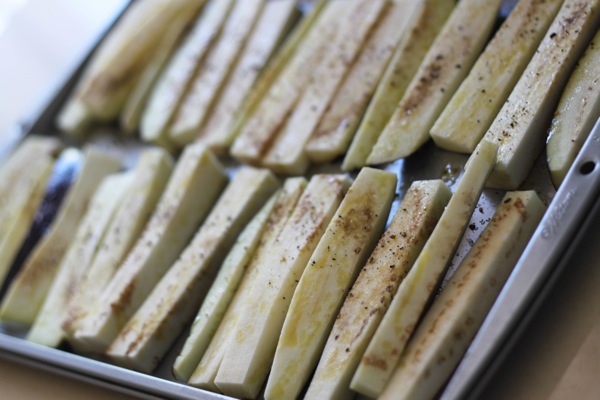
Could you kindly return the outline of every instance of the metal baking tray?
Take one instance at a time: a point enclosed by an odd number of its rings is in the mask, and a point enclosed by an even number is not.
[[[517,337],[536,301],[543,298],[543,291],[551,284],[553,275],[577,232],[581,235],[591,228],[584,224],[587,213],[600,208],[600,124],[598,124],[586,143],[558,194],[553,188],[548,173],[545,154],[541,155],[533,170],[522,187],[526,189],[535,189],[549,209],[485,322],[442,396],[445,400],[476,396],[477,388],[493,370],[493,361],[501,361],[501,351],[508,352],[510,342]],[[67,348],[53,349],[27,342],[23,338],[26,333],[24,329],[0,323],[0,357],[143,398],[152,399],[224,399],[228,397],[194,388],[175,381],[171,371],[171,367],[189,332],[184,332],[155,372],[150,376],[113,365],[106,358],[92,358],[74,354]],[[430,143],[412,156],[387,165],[385,169],[396,173],[399,178],[397,194],[389,217],[393,216],[411,182],[421,179],[441,178],[453,189],[462,172],[467,156],[440,150]],[[55,117],[75,84],[94,47],[51,93],[43,107],[35,112],[21,127],[22,137],[33,134],[56,135]],[[444,281],[448,279],[491,218],[505,192],[487,188],[482,195]],[[142,145],[135,139],[122,137],[112,134],[117,128],[113,126],[98,127],[87,140],[120,152],[124,156],[126,165],[132,166]],[[341,172],[338,163],[313,168],[309,174],[326,171]],[[507,16],[515,1],[505,1],[500,15]],[[77,149],[84,143],[72,143],[66,138],[68,144]],[[233,172],[236,166],[227,160]]]

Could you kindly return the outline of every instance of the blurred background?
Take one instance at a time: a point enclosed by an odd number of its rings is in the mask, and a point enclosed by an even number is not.
[[[84,1],[70,0],[0,0],[0,151],[13,143],[18,132],[18,125],[36,112],[47,101],[52,89],[57,86],[78,63],[85,52],[97,39],[107,24],[128,1],[124,0],[88,0]]]

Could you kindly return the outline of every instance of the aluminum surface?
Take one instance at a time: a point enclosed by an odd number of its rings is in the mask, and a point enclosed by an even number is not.
[[[74,354],[67,349],[56,350],[36,345],[22,340],[27,331],[0,323],[0,356],[19,362],[41,368],[144,398],[207,399],[223,399],[227,397],[196,389],[174,381],[171,371],[171,367],[188,333],[183,334],[154,374],[146,375],[111,365],[108,360],[90,358]],[[430,143],[413,156],[387,165],[386,169],[397,174],[399,178],[397,197],[389,215],[393,215],[411,182],[422,179],[443,179],[452,189],[461,175],[467,156],[440,150]],[[496,207],[505,192],[486,188],[481,198],[445,280],[452,274],[455,268],[468,251],[494,213]],[[33,133],[50,135],[55,133],[54,120],[83,67],[79,66],[64,79],[65,84],[53,91],[47,106],[35,114],[23,131],[24,136]],[[116,128],[102,127],[88,140],[119,151],[129,166],[133,165],[142,146],[137,140],[116,138],[107,133]],[[523,189],[535,189],[546,204],[550,203],[556,194],[550,181],[544,154],[542,154],[532,173],[524,185]],[[565,227],[561,224],[557,234],[548,239],[537,233],[525,256],[539,263],[543,261],[546,269],[551,270],[557,259],[546,251],[550,238],[558,244],[565,233]],[[510,286],[524,290],[520,301],[513,304],[515,310],[524,310],[536,292],[526,285],[531,278],[531,273],[522,272],[510,278]],[[448,390],[457,386],[461,388],[469,386],[482,367],[474,364],[470,370],[459,371]],[[573,212],[577,206],[578,215],[585,213],[585,207],[591,204],[592,196],[581,191],[571,197],[571,207],[566,207],[566,212]],[[486,322],[486,329],[499,329],[509,335],[512,328],[505,309],[493,322]],[[340,172],[339,164],[315,167],[311,172]],[[565,182],[565,187],[578,187],[579,176],[572,172]],[[492,352],[498,348],[500,342],[485,341]],[[501,14],[505,16],[514,1],[506,1]],[[545,217],[550,218],[557,215],[557,211],[552,211]],[[590,177],[599,180],[597,171]],[[597,142],[594,154],[600,154]],[[231,164],[231,171],[235,172],[235,164]],[[497,314],[496,307],[490,317]],[[79,147],[82,143],[70,143]],[[576,227],[573,221],[567,225]]]
[[[577,233],[582,234],[581,228],[589,211],[598,201],[600,193],[600,119],[599,119],[574,163],[570,171],[506,284],[442,396],[442,400],[457,400],[470,396],[476,398],[477,386],[482,386],[484,382],[477,381],[489,368],[497,367],[500,361],[497,357],[501,351],[508,351],[508,346],[503,349],[503,345],[509,340],[530,306],[547,284],[552,273],[556,273],[556,267],[568,247],[574,240]]]

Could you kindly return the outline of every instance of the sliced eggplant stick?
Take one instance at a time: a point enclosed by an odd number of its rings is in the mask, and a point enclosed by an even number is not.
[[[232,155],[239,160],[251,164],[260,164],[263,157],[270,148],[278,133],[282,128],[318,67],[322,64],[322,59],[331,51],[330,44],[335,41],[339,34],[350,10],[356,6],[358,0],[329,0],[315,22],[311,26],[280,73],[274,79],[256,105],[252,105],[252,114],[247,117],[241,130],[231,149]]]
[[[233,127],[238,110],[243,104],[258,77],[289,30],[298,13],[295,0],[276,0],[267,2],[254,30],[231,76],[227,82],[222,94],[213,110],[207,117],[206,123],[196,134],[198,141],[206,145],[216,152],[223,153],[230,147],[235,138]]]
[[[278,342],[270,374],[264,395],[265,399],[297,398],[315,368],[331,327],[346,295],[356,276],[375,246],[385,226],[396,188],[397,176],[392,173],[373,169],[365,168],[359,174],[343,200],[310,259],[294,293]]]
[[[62,146],[60,140],[54,138],[38,136],[31,136],[23,141],[14,151],[0,166],[0,209],[5,207],[11,196],[9,195],[13,192],[13,188],[23,176],[23,172],[38,159],[54,159],[58,154]]]
[[[57,116],[55,121],[57,128],[68,136],[77,139],[82,138],[94,122],[94,117],[92,113],[83,102],[76,92],[67,101]],[[74,91],[77,91],[77,86]]]
[[[172,170],[172,159],[164,150],[157,148],[151,148],[143,151],[135,168],[132,172],[132,183],[120,203],[101,243],[86,273],[81,276],[68,304],[68,314],[62,326],[67,337],[70,341],[74,334],[81,326],[82,321],[101,293],[125,258],[139,236],[162,194]]]
[[[431,45],[440,31],[455,5],[454,0],[421,0],[412,14],[401,40],[392,57],[383,76],[379,82],[374,95],[370,102],[363,118],[343,161],[342,168],[347,171],[365,166],[369,154],[403,96],[405,91],[419,67]]]
[[[211,0],[204,9],[189,34],[177,50],[168,63],[153,89],[143,113],[141,121],[141,138],[146,141],[163,145],[170,145],[167,132],[168,128],[189,88],[190,83],[203,63],[205,58],[220,34],[224,23],[229,15],[234,2],[233,0]]]
[[[254,281],[259,274],[261,269],[268,268],[263,261],[269,254],[272,248],[276,243],[277,238],[291,216],[300,197],[305,189],[307,183],[305,177],[287,178],[275,208],[270,217],[257,249],[249,263],[239,286],[209,345],[188,382],[193,386],[218,392],[219,390],[214,382],[224,355],[232,336],[238,318],[252,290]],[[179,377],[177,367],[176,363],[175,375]]]
[[[326,227],[339,205],[349,184],[348,178],[340,175],[314,175],[300,198],[292,215],[278,237],[274,247],[263,261],[269,267],[259,268],[260,272],[255,279],[251,293],[238,318],[237,323],[215,379],[215,384],[225,395],[253,398],[257,396],[269,373],[277,342],[293,293],[306,265]]]
[[[213,47],[197,74],[190,83],[189,89],[182,100],[169,131],[169,139],[180,147],[192,142],[212,109],[213,104],[220,96],[225,83],[236,63],[264,7],[265,0],[246,0],[244,1],[236,1],[229,17],[223,26],[223,30],[218,40]]]
[[[243,167],[235,175],[190,243],[182,253],[179,258],[168,270],[109,347],[106,354],[119,364],[137,370],[149,373],[153,371],[189,321],[197,311],[223,260],[239,233],[252,217],[278,188],[280,181],[268,170]]]
[[[406,278],[401,283],[385,315],[362,357],[351,386],[354,390],[376,396],[380,394],[391,374],[399,358],[418,322],[423,311],[440,282],[455,253],[484,187],[495,161],[497,146],[488,142],[482,142],[470,158],[465,168],[465,172],[437,225]]]
[[[276,138],[260,163],[265,166],[279,173],[292,175],[305,173],[310,163],[304,147],[310,136],[314,132],[321,117],[332,100],[344,77],[359,53],[369,33],[385,13],[389,12],[391,7],[398,7],[384,1],[373,0],[368,2],[360,1],[355,3],[354,7],[348,7],[349,14],[345,17],[336,39],[329,43],[329,50],[323,57],[311,81],[280,131],[276,133]]]
[[[205,0],[148,0],[138,3],[134,3],[114,29],[103,42],[102,46],[110,49],[91,62],[95,64],[89,67],[92,72],[83,82],[79,94],[82,101],[95,117],[102,120],[110,120],[116,118],[121,112],[123,107],[146,65],[151,58],[166,29],[174,22],[178,22],[177,17],[183,14],[194,15],[204,4]]]
[[[600,23],[600,0],[585,1],[581,0],[565,0],[564,4],[548,30],[537,51],[483,139],[499,144],[498,158],[488,183],[490,187],[512,190],[517,188],[526,178],[543,148],[548,126],[558,103],[563,89],[575,64],[596,32]]]
[[[364,349],[388,306],[400,282],[410,269],[442,213],[451,195],[450,191],[440,179],[435,181],[416,181],[411,185],[391,223],[363,268],[344,302],[330,333],[316,371],[306,395],[307,398],[331,399],[351,398],[350,381]]]
[[[131,183],[132,176],[128,173],[121,173],[106,177],[94,195],[70,246],[61,262],[47,296],[27,336],[27,340],[40,344],[52,347],[57,347],[65,337],[61,326],[67,315],[68,305],[69,300],[78,284],[80,277],[85,273],[93,258],[119,203],[122,199]]]
[[[563,93],[553,120],[549,134],[547,145],[547,152],[548,164],[554,186],[558,188],[562,182],[589,134],[600,115],[600,30],[593,38],[584,55],[579,61]]]
[[[54,156],[60,145],[59,140],[40,138],[31,138],[22,143],[15,153],[7,160],[0,170],[0,284],[3,282],[29,230],[44,196],[46,185],[51,174],[54,163]]]
[[[244,271],[258,244],[280,192],[278,190],[243,230],[220,267],[218,273],[207,294],[194,320],[190,334],[173,368],[174,373],[179,380],[187,381],[198,364],[221,320],[243,276]]]
[[[562,4],[563,0],[523,0],[518,3],[492,39],[442,113],[431,130],[431,135],[437,146],[448,150],[469,153],[473,151],[491,124],[534,54],[547,30]]]
[[[71,188],[47,234],[43,237],[26,261],[23,267],[13,281],[2,303],[0,318],[28,325],[33,324],[56,275],[59,265],[74,237],[76,229],[85,213],[91,198],[103,178],[110,174],[118,171],[121,167],[121,162],[115,157],[93,147],[89,147],[85,149],[83,165],[76,181]]]
[[[57,116],[56,123],[60,130],[75,138],[81,138],[94,121],[111,119],[117,116],[138,79],[140,71],[144,69],[145,62],[152,57],[154,46],[162,40],[163,28],[176,20],[177,15],[186,14],[190,7],[200,8],[206,0],[179,0],[172,2],[161,0],[152,0],[132,4],[96,50],[69,98]],[[149,35],[143,32],[150,30]]]
[[[385,14],[370,33],[368,38],[356,61],[351,67],[343,82],[310,138],[306,146],[306,151],[311,161],[319,163],[328,162],[345,153],[380,79],[388,63],[404,32],[405,28],[417,7],[422,0],[397,0]]]
[[[141,304],[167,269],[173,264],[208,213],[227,182],[226,176],[222,166],[210,152],[200,145],[188,146],[180,158],[162,196],[157,206],[136,243],[83,320],[81,329],[76,331],[73,340],[79,348],[87,351],[104,352],[131,316]]]
[[[287,37],[282,46],[275,54],[273,58],[267,66],[265,71],[261,73],[252,89],[245,98],[240,109],[235,114],[228,137],[234,140],[239,136],[249,120],[254,114],[264,98],[270,90],[272,85],[278,80],[281,73],[285,70],[292,59],[297,56],[298,49],[302,49],[306,44],[306,39],[311,32],[316,22],[320,20],[321,14],[330,0],[316,0],[316,1],[310,12],[302,18],[298,24]]]
[[[537,226],[546,208],[534,191],[507,193],[492,219],[423,319],[400,360],[396,370],[379,399],[432,399],[450,377],[486,316]]]
[[[409,156],[430,139],[429,131],[458,87],[466,76],[484,47],[495,22],[502,0],[461,0],[455,8],[430,49],[408,88],[367,159],[367,164],[378,164]]]
[[[167,64],[193,22],[194,13],[186,12],[177,16],[177,17],[165,32],[154,53],[141,74],[126,102],[120,115],[120,128],[127,134],[133,134],[139,130],[143,112],[154,87],[161,74],[163,73]]]
[[[24,175],[14,187],[14,191],[8,200],[6,206],[0,211],[0,284],[3,283],[35,217],[37,210],[42,202],[46,187],[46,184],[51,174],[53,163],[50,159],[40,159],[31,164]]]

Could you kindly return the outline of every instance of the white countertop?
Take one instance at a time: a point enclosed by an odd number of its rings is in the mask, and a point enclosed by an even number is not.
[[[18,124],[43,105],[50,91],[80,59],[115,14],[127,2],[123,0],[88,0],[84,1],[70,0],[0,0],[0,150],[16,139]]]

